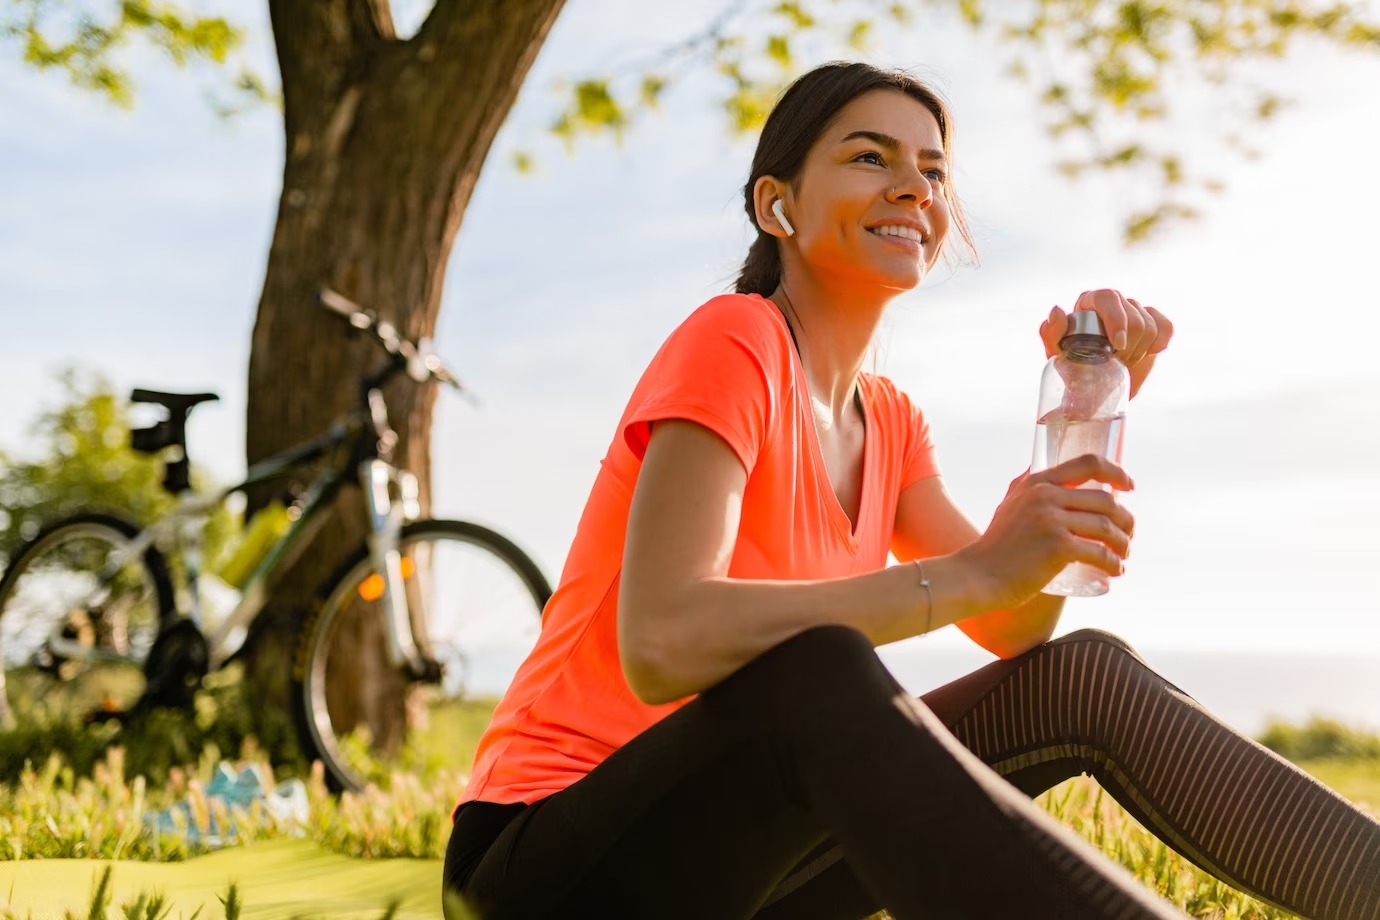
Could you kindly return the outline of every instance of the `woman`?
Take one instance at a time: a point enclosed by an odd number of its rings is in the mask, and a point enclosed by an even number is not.
[[[1173,848],[1227,883],[1313,919],[1380,918],[1380,825],[1305,774],[1211,716],[1113,634],[1083,629],[1051,641],[1063,602],[1038,590],[1074,559],[1120,574],[1135,523],[1111,492],[1066,487],[1091,480],[1130,490],[1124,470],[1089,456],[1014,481],[984,534],[956,508],[945,490],[922,413],[886,379],[859,371],[885,305],[923,280],[952,232],[970,242],[950,181],[952,122],[942,101],[907,74],[842,62],[807,73],[784,94],[764,128],[745,191],[747,213],[759,230],[734,293],[711,299],[671,334],[636,387],[593,488],[539,640],[496,711],[457,812],[445,866],[445,888],[488,918],[860,918],[886,907],[896,918],[1143,918],[1181,915],[1028,799],[1078,773],[1092,774],[1128,811]],[[878,660],[874,647],[953,623],[1001,660],[914,700]],[[1082,295],[1076,307],[1099,312],[1138,389],[1173,332],[1164,314],[1107,290]],[[1057,307],[1040,331],[1051,350],[1065,322]]]

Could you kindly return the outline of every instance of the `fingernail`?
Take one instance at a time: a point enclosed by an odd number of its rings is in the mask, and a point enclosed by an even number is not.
[[[1123,330],[1117,333],[1115,337],[1114,346],[1117,351],[1122,351],[1125,349],[1127,342],[1127,333]]]

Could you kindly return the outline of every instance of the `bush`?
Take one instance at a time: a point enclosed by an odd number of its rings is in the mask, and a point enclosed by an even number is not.
[[[1310,760],[1351,760],[1380,758],[1380,735],[1361,729],[1352,728],[1327,718],[1314,716],[1302,728],[1276,720],[1271,722],[1263,734],[1256,739],[1263,745],[1291,761]]]
[[[203,688],[196,694],[194,710],[159,708],[129,719],[123,724],[81,724],[65,720],[43,725],[23,724],[11,731],[0,732],[0,783],[13,782],[28,765],[40,764],[55,754],[76,776],[88,777],[118,744],[126,771],[132,776],[141,776],[156,786],[166,782],[174,769],[195,766],[208,750],[254,758],[258,757],[252,719],[241,703],[241,665],[234,664],[206,678]],[[276,765],[280,774],[306,776],[305,761],[288,762]]]

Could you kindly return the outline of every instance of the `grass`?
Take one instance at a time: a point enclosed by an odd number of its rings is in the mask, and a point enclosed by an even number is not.
[[[438,914],[439,868],[433,860],[358,860],[322,852],[307,840],[280,841],[230,849],[180,864],[49,860],[0,866],[0,905],[4,905],[6,890],[22,908],[11,908],[11,914],[32,911],[35,917],[60,917],[70,912],[80,916],[124,916],[124,908],[144,897],[146,905],[159,900],[170,920],[186,919],[198,911],[204,920],[220,920],[231,903],[247,918],[289,915],[374,920],[391,911],[395,920],[431,920]]]
[[[0,918],[27,918],[21,900],[6,905],[4,861],[67,859],[87,860],[80,877],[97,880],[98,860],[122,860],[74,917],[186,920],[199,908],[203,918],[229,917],[248,897],[251,916],[282,916],[328,902],[320,898],[283,901],[277,889],[249,886],[242,875],[239,889],[230,890],[231,857],[265,864],[281,862],[287,853],[309,853],[318,870],[337,855],[366,859],[409,858],[418,862],[367,863],[385,879],[397,871],[399,884],[416,891],[416,872],[431,880],[424,898],[438,918],[439,870],[449,828],[449,814],[466,777],[457,769],[431,765],[424,773],[396,773],[386,789],[372,787],[363,794],[329,795],[318,769],[307,776],[309,818],[302,826],[283,826],[261,807],[225,810],[204,793],[221,752],[211,743],[191,765],[167,768],[164,781],[152,784],[141,775],[129,776],[127,752],[109,748],[86,772],[75,770],[59,753],[23,768],[15,781],[0,786]],[[1253,900],[1200,871],[1142,828],[1090,779],[1078,776],[1041,795],[1034,801],[1190,916],[1218,920],[1285,920],[1293,915]],[[1328,755],[1296,760],[1301,767],[1373,815],[1380,804],[1380,756],[1370,756],[1376,737],[1317,719],[1303,726],[1273,725],[1259,739],[1277,751]],[[236,824],[235,849],[199,859],[185,868],[150,865],[147,872],[193,873],[203,899],[213,890],[221,892],[214,902],[172,899],[167,881],[145,882],[136,864],[187,860],[204,852],[179,835],[151,836],[142,815],[180,800],[191,802],[191,819],[204,831],[213,819]],[[477,702],[458,714],[455,764],[465,764],[492,705]],[[429,915],[400,909],[380,893],[372,909],[349,915],[396,918]],[[272,770],[250,743],[241,747],[240,760],[259,762],[272,779]],[[340,861],[334,868],[359,883],[363,877]]]

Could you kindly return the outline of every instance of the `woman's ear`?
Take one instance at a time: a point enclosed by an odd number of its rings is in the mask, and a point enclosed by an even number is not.
[[[764,176],[759,178],[754,187],[754,202],[757,226],[770,235],[781,237],[794,235],[795,231],[787,215],[786,198],[789,187],[770,176]]]

